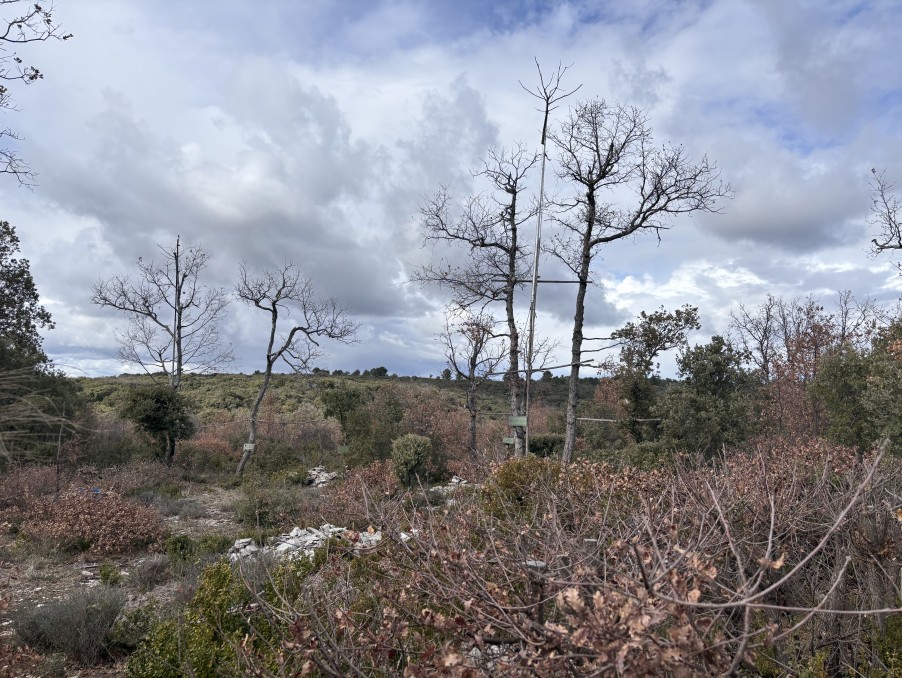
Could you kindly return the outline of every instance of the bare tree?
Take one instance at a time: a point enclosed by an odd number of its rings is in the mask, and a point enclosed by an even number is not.
[[[772,365],[776,351],[777,319],[777,311],[778,299],[769,294],[764,303],[756,309],[750,310],[744,305],[740,303],[738,311],[731,311],[730,331],[744,351],[749,355],[757,368],[763,382],[768,383],[771,379]]]
[[[240,269],[240,278],[235,290],[240,300],[269,314],[270,328],[263,381],[251,410],[248,440],[236,472],[240,476],[253,453],[257,435],[257,420],[260,407],[268,389],[273,369],[280,360],[297,373],[308,369],[312,361],[324,354],[319,343],[325,338],[347,343],[352,342],[358,326],[346,317],[347,310],[334,299],[320,299],[316,297],[312,282],[304,276],[296,265],[287,263],[277,270],[265,270],[258,276],[250,275],[243,263]],[[296,313],[291,328],[277,339],[280,314],[283,320],[292,316],[292,312]]]
[[[575,441],[579,374],[582,363],[583,328],[585,320],[585,302],[593,261],[602,245],[642,232],[659,233],[669,227],[671,216],[685,213],[717,211],[717,200],[731,195],[731,188],[720,180],[717,168],[704,157],[698,162],[689,161],[682,146],[652,147],[652,138],[644,113],[635,107],[612,105],[597,99],[577,104],[557,131],[549,135],[559,153],[558,176],[572,187],[572,195],[555,200],[557,212],[554,218],[560,228],[549,251],[576,275],[577,289],[571,348],[571,370],[567,404],[564,461],[571,460]],[[636,195],[632,204],[624,205],[618,199],[629,189]]]
[[[124,332],[117,334],[121,359],[141,366],[147,373],[153,375],[153,370],[161,370],[174,390],[180,390],[183,372],[205,373],[230,362],[233,358],[231,346],[224,346],[219,331],[219,324],[229,300],[224,289],[206,287],[199,279],[211,256],[199,247],[182,248],[178,237],[172,250],[158,246],[163,255],[162,262],[138,260],[139,273],[135,281],[129,276],[118,276],[96,283],[92,288],[92,303],[124,312],[129,316],[130,324]]]
[[[53,39],[66,40],[72,37],[72,33],[64,33],[59,24],[55,22],[52,15],[54,5],[26,4],[11,18],[0,20],[0,110],[16,110],[8,85],[3,83],[19,81],[26,85],[34,83],[43,78],[43,74],[35,67],[25,65],[22,58],[14,50],[20,46],[35,42],[42,42]],[[22,185],[32,185],[35,175],[21,159],[13,148],[0,147],[0,173],[13,175]],[[0,128],[0,143],[6,140],[17,141],[22,138],[10,128]],[[21,0],[0,0],[0,8],[18,4]]]
[[[894,192],[895,184],[887,179],[885,173],[872,169],[872,179],[870,187],[872,202],[869,223],[879,229],[879,233],[872,241],[871,251],[874,256],[886,251],[895,251],[902,250],[902,223],[899,216],[901,205],[898,197]],[[902,262],[897,262],[897,266],[902,270]]]
[[[523,381],[518,371],[522,349],[514,308],[515,291],[525,280],[530,254],[528,247],[523,244],[520,231],[523,224],[534,215],[534,209],[523,206],[521,196],[525,188],[525,178],[537,161],[537,156],[520,145],[511,150],[489,150],[489,158],[477,175],[488,179],[494,194],[469,196],[459,208],[455,208],[449,192],[444,188],[420,207],[420,219],[426,243],[446,243],[466,249],[469,255],[465,264],[457,265],[444,261],[423,266],[412,275],[413,280],[425,284],[436,284],[450,290],[455,303],[462,309],[478,308],[477,317],[488,304],[504,303],[507,329],[508,371],[505,377],[510,387],[511,412],[515,415],[524,415]],[[525,434],[523,427],[515,427],[515,454],[523,454]]]
[[[480,384],[492,374],[503,360],[506,349],[505,342],[499,342],[494,330],[496,323],[495,319],[484,313],[475,314],[465,311],[462,316],[453,321],[454,311],[450,310],[446,313],[444,330],[440,336],[448,362],[449,368],[456,377],[464,380],[468,383],[466,408],[469,414],[469,451],[471,460],[475,462],[478,454],[477,445],[477,391]]]

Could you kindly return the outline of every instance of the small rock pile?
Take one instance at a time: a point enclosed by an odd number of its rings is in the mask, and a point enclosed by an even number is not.
[[[292,558],[305,557],[312,558],[316,549],[325,546],[330,539],[337,538],[347,542],[357,553],[376,546],[382,539],[382,532],[371,528],[365,532],[358,532],[326,523],[318,528],[293,528],[290,533],[280,535],[270,538],[265,546],[259,547],[253,538],[237,539],[229,552],[230,561],[234,563],[244,559],[271,556],[277,558],[288,557]]]
[[[431,489],[442,494],[448,494],[465,485],[469,485],[468,481],[456,475],[454,475],[448,483],[447,485],[437,486]]]
[[[321,487],[328,484],[338,477],[338,472],[327,472],[324,467],[319,466],[309,470],[307,479],[309,484],[315,487]]]

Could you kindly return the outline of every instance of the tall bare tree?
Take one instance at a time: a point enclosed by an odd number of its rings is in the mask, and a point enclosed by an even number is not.
[[[262,383],[251,409],[248,442],[235,473],[240,476],[253,453],[257,435],[257,421],[259,410],[269,386],[274,365],[281,361],[294,371],[299,372],[308,369],[312,361],[323,354],[319,341],[327,339],[348,343],[353,341],[358,326],[347,317],[347,310],[334,299],[321,299],[316,296],[312,282],[304,276],[296,265],[287,263],[278,270],[265,270],[257,276],[248,273],[245,264],[241,264],[239,281],[236,286],[236,295],[244,302],[267,313],[271,321]],[[284,320],[292,317],[291,327],[277,339],[280,317]]]
[[[52,16],[53,7],[19,0],[0,0],[0,11],[21,3],[21,7],[14,8],[14,15],[8,18],[0,18],[0,111],[15,110],[15,105],[7,83],[18,81],[26,85],[34,83],[43,78],[41,71],[34,66],[26,65],[15,50],[29,43],[53,40],[67,40],[72,37],[72,33],[65,33]],[[12,175],[23,185],[32,185],[35,175],[13,149],[3,145],[0,149],[0,173]],[[0,142],[21,140],[18,134],[10,128],[0,127]]]
[[[210,259],[210,254],[197,247],[183,248],[178,237],[173,249],[158,247],[163,256],[161,262],[138,260],[139,273],[134,281],[130,276],[116,276],[93,285],[91,301],[95,304],[124,312],[129,316],[130,323],[126,330],[117,334],[121,359],[138,365],[152,376],[158,369],[166,376],[173,390],[180,390],[184,372],[205,373],[230,362],[233,358],[231,346],[224,344],[218,328],[229,300],[225,289],[206,287],[200,279]]]
[[[525,283],[531,251],[521,237],[522,225],[536,213],[531,206],[522,204],[526,177],[537,161],[537,156],[520,145],[510,150],[489,150],[488,159],[477,175],[486,178],[494,191],[489,195],[481,194],[469,197],[459,206],[455,206],[449,192],[444,188],[420,207],[420,219],[425,241],[429,243],[445,243],[465,249],[469,255],[465,264],[453,264],[445,261],[424,265],[412,275],[413,280],[425,284],[435,284],[450,290],[454,303],[463,309],[474,309],[477,316],[491,303],[504,304],[508,353],[508,369],[505,377],[510,389],[511,412],[515,415],[524,415],[523,381],[518,370],[522,350],[514,303],[516,290]],[[523,427],[515,427],[515,454],[523,454],[525,434]]]
[[[558,130],[549,135],[558,152],[558,176],[569,185],[570,195],[555,200],[556,212],[554,218],[560,228],[549,251],[564,263],[576,277],[577,288],[571,347],[571,369],[566,412],[566,431],[563,459],[568,462],[572,457],[576,435],[576,413],[585,317],[585,302],[593,262],[602,245],[642,232],[659,233],[668,228],[673,215],[702,211],[716,211],[718,200],[731,195],[731,188],[720,180],[717,168],[704,157],[698,162],[690,161],[681,146],[652,147],[652,136],[643,111],[624,105],[612,105],[597,99],[576,104]],[[624,193],[630,191],[635,195],[630,203],[622,202]]]

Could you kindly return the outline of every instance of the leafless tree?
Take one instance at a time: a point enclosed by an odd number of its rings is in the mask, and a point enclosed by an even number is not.
[[[449,309],[445,318],[445,326],[440,336],[449,367],[457,378],[464,380],[468,383],[466,408],[469,414],[469,451],[471,460],[475,462],[478,456],[477,441],[477,417],[478,413],[477,392],[479,385],[492,374],[503,360],[506,349],[504,341],[499,342],[495,330],[496,320],[485,313],[462,312],[462,317],[456,317],[453,309]]]
[[[872,202],[869,223],[880,231],[876,237],[872,239],[871,253],[875,256],[883,252],[902,250],[902,223],[899,218],[900,208],[900,201],[894,190],[896,185],[886,178],[885,173],[872,169],[872,180],[870,186]],[[902,270],[902,262],[897,262],[897,266]]]
[[[18,81],[26,85],[34,83],[43,78],[43,74],[34,66],[25,65],[22,58],[14,50],[23,45],[35,42],[42,42],[53,39],[68,40],[73,34],[63,32],[59,24],[55,22],[52,15],[54,8],[52,2],[48,5],[32,4],[25,2],[12,18],[0,19],[0,111],[16,109],[7,83]],[[13,148],[0,147],[0,173],[13,175],[22,185],[32,185],[35,175],[21,159]],[[20,137],[10,128],[0,128],[0,143],[6,140],[19,141]],[[0,0],[0,8],[19,4],[21,0]]]
[[[236,471],[240,476],[251,457],[256,443],[258,413],[268,388],[274,366],[281,360],[296,373],[308,369],[312,361],[324,354],[319,341],[327,338],[349,344],[353,341],[358,326],[347,317],[347,310],[334,299],[321,299],[316,296],[312,282],[304,276],[296,265],[287,263],[278,270],[264,270],[258,277],[249,273],[245,265],[241,264],[239,281],[236,286],[236,293],[240,300],[269,314],[270,326],[262,383],[251,410],[248,441]],[[277,339],[280,315],[283,320],[292,318],[291,328]]]
[[[548,251],[565,264],[576,276],[577,288],[571,348],[571,369],[566,416],[566,431],[563,458],[568,462],[572,457],[576,434],[576,413],[585,317],[585,302],[593,262],[602,245],[642,232],[653,232],[658,235],[670,226],[670,219],[677,214],[717,211],[717,201],[731,195],[731,187],[721,181],[717,168],[704,157],[698,162],[691,161],[681,146],[654,147],[644,112],[634,107],[610,104],[598,99],[577,104],[557,131],[550,134],[552,144],[558,148],[558,176],[570,186],[570,195],[555,200],[555,220],[559,226]],[[635,196],[629,204],[620,201],[627,190]]]
[[[121,359],[141,366],[147,373],[153,375],[155,370],[161,370],[175,390],[180,389],[184,372],[205,373],[230,362],[233,358],[231,346],[224,346],[218,330],[229,300],[224,289],[207,287],[200,281],[211,255],[197,247],[182,248],[177,236],[175,248],[168,249],[158,246],[163,255],[162,262],[138,260],[139,273],[135,281],[129,276],[118,276],[96,283],[92,288],[92,303],[124,312],[129,316],[130,324],[126,330],[117,334]]]
[[[520,145],[510,150],[490,150],[488,160],[476,175],[488,179],[493,193],[470,196],[458,207],[453,205],[453,199],[444,188],[420,207],[420,220],[426,243],[444,243],[466,249],[469,255],[465,264],[457,265],[443,261],[426,265],[414,272],[412,279],[422,284],[433,284],[449,289],[456,304],[463,309],[477,308],[477,316],[491,303],[504,303],[507,329],[508,371],[506,378],[510,387],[511,412],[516,415],[524,414],[523,382],[518,371],[522,349],[514,308],[515,291],[524,283],[528,267],[530,252],[521,237],[521,228],[526,221],[534,216],[534,209],[522,204],[526,177],[537,161],[537,156]],[[523,454],[525,433],[522,427],[515,427],[515,454]]]
[[[749,310],[745,305],[740,303],[738,311],[731,311],[730,333],[736,338],[737,342],[751,358],[758,370],[764,383],[769,382],[771,378],[772,364],[776,350],[776,306],[778,302],[777,298],[769,294],[764,303],[754,310]]]

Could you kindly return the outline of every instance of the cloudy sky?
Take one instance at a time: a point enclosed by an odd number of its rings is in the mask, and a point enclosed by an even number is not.
[[[444,184],[460,199],[481,188],[470,175],[489,149],[522,143],[538,149],[541,116],[517,82],[536,83],[535,58],[547,69],[571,63],[564,85],[583,85],[576,98],[630,103],[646,110],[657,143],[682,143],[693,159],[707,153],[736,192],[720,214],[676,219],[659,242],[651,235],[613,243],[598,258],[588,308],[589,335],[603,335],[640,312],[690,303],[702,309],[702,339],[726,329],[730,309],[740,302],[753,305],[770,293],[791,297],[812,293],[828,298],[842,288],[889,303],[899,298],[902,282],[892,259],[869,259],[868,182],[872,166],[902,180],[902,73],[897,60],[902,4],[891,0],[597,0],[593,2],[313,0],[58,0],[55,16],[76,38],[20,51],[46,74],[43,82],[13,91],[18,112],[3,112],[0,126],[14,128],[23,138],[17,149],[40,176],[33,192],[0,180],[0,216],[16,226],[42,297],[58,325],[45,339],[46,352],[70,374],[115,374],[130,369],[117,358],[115,335],[124,319],[90,303],[90,286],[101,278],[133,272],[138,257],[155,258],[157,244],[172,246],[177,234],[214,255],[204,277],[209,285],[232,289],[240,262],[257,271],[291,261],[300,265],[322,294],[346,303],[361,326],[357,345],[331,347],[319,366],[347,370],[383,365],[400,374],[438,374],[444,362],[435,336],[441,325],[442,294],[406,284],[411,270],[437,254],[422,245],[416,207]],[[238,355],[234,371],[262,369],[267,318],[235,302],[224,328]],[[573,313],[572,286],[540,288],[538,333],[564,339]],[[528,181],[534,195],[539,176]]]

